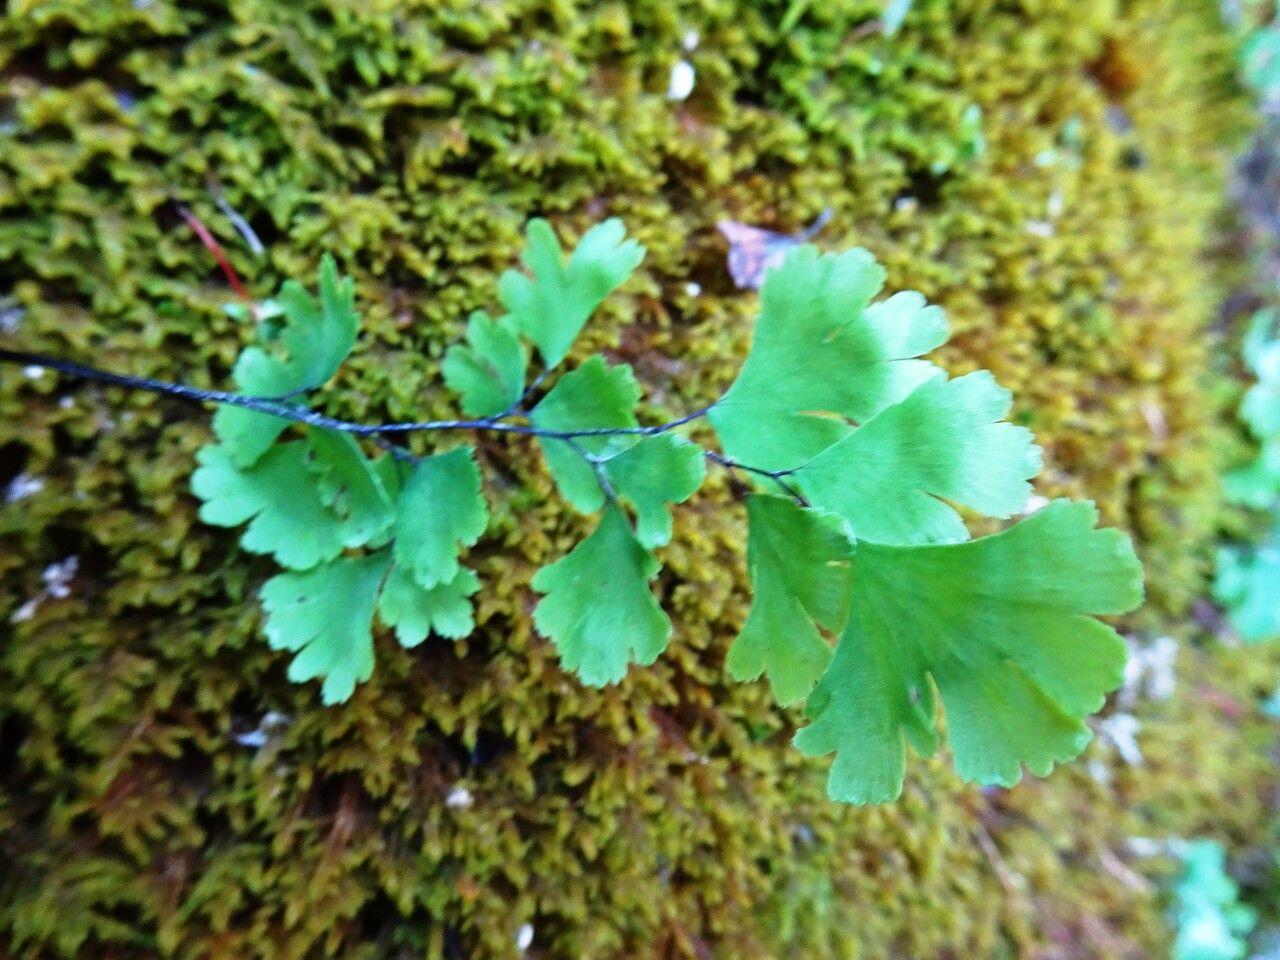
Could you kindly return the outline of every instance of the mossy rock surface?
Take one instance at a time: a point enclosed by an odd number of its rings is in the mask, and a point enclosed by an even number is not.
[[[694,409],[726,387],[746,348],[757,296],[732,288],[715,222],[723,217],[791,230],[831,206],[824,247],[868,246],[889,268],[891,289],[917,288],[948,309],[956,334],[941,358],[954,372],[991,367],[1047,449],[1039,493],[1096,498],[1107,521],[1133,531],[1148,567],[1150,603],[1129,628],[1174,632],[1205,585],[1225,419],[1210,378],[1210,324],[1222,290],[1208,249],[1240,129],[1229,42],[1212,0],[920,0],[896,37],[880,34],[877,0],[626,2],[555,0],[169,3],[164,0],[15,0],[1,29],[0,272],[5,342],[129,372],[219,387],[250,331],[222,311],[236,297],[176,208],[183,203],[214,231],[255,298],[270,295],[284,278],[310,279],[326,250],[357,278],[365,333],[327,400],[333,413],[361,419],[450,415],[438,363],[471,309],[493,305],[496,275],[515,261],[525,220],[546,215],[567,240],[607,215],[619,215],[650,251],[637,277],[601,310],[580,346],[635,365],[654,417]],[[530,576],[582,534],[585,522],[559,503],[531,445],[518,438],[479,440],[496,522],[474,556],[484,582],[474,637],[405,651],[379,636],[377,673],[345,706],[323,709],[314,685],[292,686],[262,639],[255,593],[271,565],[237,551],[234,534],[201,526],[187,484],[209,417],[186,405],[4,368],[0,373],[0,478],[26,493],[0,511],[0,954],[25,958],[514,958],[529,923],[528,957],[1149,957],[1165,948],[1161,893],[1126,838],[1205,832],[1246,841],[1266,818],[1269,733],[1255,706],[1277,676],[1273,653],[1184,649],[1176,697],[1139,706],[1145,763],[1129,768],[1103,742],[1048,779],[989,793],[960,785],[944,761],[913,761],[900,804],[851,810],[825,800],[825,761],[807,761],[787,745],[799,715],[776,710],[764,685],[729,684],[722,661],[746,608],[742,506],[723,476],[680,510],[658,589],[677,626],[666,656],[603,692],[581,688],[530,627]],[[213,201],[212,187],[252,223],[267,252],[255,257]],[[41,571],[72,556],[78,563],[65,596],[47,596]],[[697,73],[688,99],[668,100],[670,69],[684,57]]]

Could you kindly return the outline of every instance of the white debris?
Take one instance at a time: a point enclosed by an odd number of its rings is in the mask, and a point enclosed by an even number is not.
[[[474,799],[472,793],[464,786],[460,784],[454,786],[449,792],[445,799],[445,806],[451,809],[468,809],[473,805]]]
[[[254,255],[260,257],[265,254],[265,248],[257,234],[249,223],[225,198],[220,192],[213,192],[212,196],[215,204],[219,209],[230,221],[245,241]]]
[[[61,561],[48,565],[43,572],[42,576],[47,594],[56,599],[62,599],[70,595],[70,583],[78,570],[78,556],[70,556]]]
[[[695,29],[689,29],[685,34],[682,41],[682,47],[687,52],[693,52],[698,46],[700,42],[700,37],[699,32]]]
[[[1141,722],[1132,714],[1119,712],[1097,720],[1093,723],[1099,736],[1110,743],[1128,766],[1137,766],[1143,764],[1143,756],[1137,741],[1136,737],[1141,728]]]
[[[49,598],[62,599],[70,595],[71,589],[70,585],[78,569],[78,556],[71,556],[46,567],[42,574],[43,589],[27,601],[10,615],[10,623],[15,624],[29,620],[33,617],[40,604]]]
[[[1128,638],[1129,655],[1125,668],[1123,685],[1117,699],[1122,706],[1131,706],[1140,698],[1155,700],[1164,700],[1172,696],[1176,686],[1176,675],[1175,668],[1179,644],[1172,637],[1162,636],[1147,643],[1132,637]]]
[[[1149,399],[1145,399],[1140,403],[1139,408],[1153,436],[1158,440],[1165,440],[1169,434],[1167,421],[1160,406]]]
[[[45,480],[25,473],[21,473],[13,478],[6,489],[5,498],[6,502],[12,503],[38,493],[45,487]]]
[[[918,199],[912,196],[907,196],[903,195],[895,199],[894,204],[894,211],[902,213],[911,213],[918,209],[919,205]]]
[[[12,333],[16,331],[25,315],[25,310],[8,298],[0,301],[0,331],[7,333]]]
[[[1130,837],[1127,841],[1127,845],[1131,853],[1139,857],[1150,857],[1163,855],[1169,851],[1169,842],[1147,837]]]
[[[520,926],[516,934],[515,941],[518,950],[523,953],[532,945],[534,934],[534,928],[532,924],[526,922]]]
[[[15,624],[30,620],[33,616],[40,603],[44,598],[44,594],[41,593],[27,601],[10,615],[10,623]]]
[[[1025,230],[1028,234],[1045,239],[1052,237],[1056,231],[1051,221],[1041,220],[1033,220],[1027,222]]]
[[[289,717],[277,711],[272,710],[263,715],[255,729],[241,734],[237,734],[232,737],[237,744],[255,749],[259,749],[266,745],[272,735],[279,730],[288,726],[292,722]]]
[[[1055,190],[1048,199],[1046,209],[1048,217],[1052,220],[1056,219],[1061,216],[1065,208],[1065,199],[1062,190]]]
[[[24,368],[24,374],[28,379],[37,380],[43,377],[46,371],[43,367],[35,365],[29,365]]]
[[[685,286],[685,293],[691,297],[698,297],[702,292],[702,288],[700,284],[690,281]]]
[[[696,73],[692,64],[682,59],[672,66],[667,96],[670,101],[683,101],[689,97],[694,87],[696,80]]]

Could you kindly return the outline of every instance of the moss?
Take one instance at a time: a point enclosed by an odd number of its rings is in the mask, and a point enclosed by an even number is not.
[[[948,308],[958,333],[943,358],[955,371],[993,367],[1047,447],[1041,493],[1087,495],[1138,537],[1151,577],[1144,629],[1176,622],[1203,587],[1219,440],[1204,332],[1219,292],[1205,246],[1240,116],[1230,85],[1231,58],[1211,0],[917,0],[907,28],[890,41],[868,27],[880,3],[519,1],[332,4],[20,0],[0,29],[7,136],[0,141],[0,257],[17,344],[132,372],[219,386],[248,331],[221,312],[231,291],[174,209],[181,200],[212,227],[256,297],[333,252],[358,281],[366,334],[331,395],[333,412],[367,418],[445,415],[437,362],[472,308],[492,304],[496,274],[514,260],[525,219],[546,214],[569,236],[606,215],[620,215],[651,250],[639,278],[603,309],[582,346],[634,363],[657,413],[691,409],[727,385],[745,348],[756,297],[730,287],[714,222],[723,216],[790,229],[831,205],[827,246],[868,245],[890,268],[892,288],[917,288]],[[347,706],[325,710],[261,641],[254,592],[270,569],[197,521],[186,483],[208,419],[166,401],[5,372],[0,383],[0,469],[45,483],[0,516],[0,614],[38,594],[46,564],[79,557],[69,597],[45,599],[0,649],[0,952],[20,957],[512,957],[527,921],[537,957],[1150,956],[1161,944],[1158,889],[1133,874],[1125,837],[1218,829],[1244,840],[1266,817],[1264,727],[1252,702],[1276,664],[1257,653],[1187,654],[1179,697],[1146,716],[1147,764],[1129,771],[1098,745],[1107,785],[1078,764],[1007,792],[964,788],[940,762],[916,762],[902,803],[852,811],[824,800],[824,768],[786,746],[797,717],[774,710],[762,685],[730,686],[721,664],[745,609],[741,511],[722,477],[680,512],[659,589],[678,626],[668,655],[609,691],[586,691],[564,674],[529,624],[531,572],[582,531],[521,439],[483,439],[496,525],[481,549],[480,629],[469,640],[406,651],[379,637],[377,674]],[[212,202],[213,179],[269,249],[255,258]],[[668,73],[686,55],[698,74],[688,101],[666,100]],[[258,750],[238,743],[271,710],[288,717]],[[981,108],[986,153],[966,159],[972,104]],[[444,802],[461,785],[473,804]]]

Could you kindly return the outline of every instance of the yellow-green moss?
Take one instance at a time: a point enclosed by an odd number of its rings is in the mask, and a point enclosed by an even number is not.
[[[526,218],[546,214],[568,235],[617,214],[651,251],[638,279],[603,309],[582,344],[635,364],[657,412],[690,409],[727,385],[745,348],[756,297],[731,288],[714,222],[723,216],[790,229],[831,205],[824,245],[866,244],[890,269],[892,288],[917,288],[949,310],[957,333],[943,358],[955,370],[994,368],[1047,449],[1041,493],[1090,496],[1137,536],[1150,573],[1149,629],[1181,617],[1202,583],[1215,505],[1215,404],[1204,384],[1207,323],[1219,294],[1204,248],[1239,117],[1228,79],[1232,63],[1213,0],[917,0],[907,28],[890,41],[870,26],[880,2],[465,0],[201,3],[16,0],[0,33],[5,103],[0,151],[0,269],[21,315],[12,342],[126,371],[219,386],[249,332],[221,312],[231,295],[210,257],[174,212],[178,199],[211,225],[257,297],[333,252],[358,281],[366,333],[332,394],[333,411],[362,418],[446,415],[437,359],[516,255]],[[806,762],[786,745],[798,717],[777,712],[762,685],[730,686],[721,661],[745,607],[741,512],[722,476],[679,514],[659,588],[677,626],[669,653],[616,688],[584,691],[530,630],[530,573],[581,533],[522,440],[481,439],[496,523],[477,555],[484,584],[473,638],[406,651],[379,637],[377,674],[346,706],[325,710],[261,641],[255,594],[270,565],[236,551],[234,536],[199,525],[185,484],[208,420],[190,407],[0,370],[0,480],[21,470],[45,485],[0,513],[0,616],[37,594],[45,564],[78,555],[73,591],[5,632],[0,659],[0,951],[20,957],[512,957],[526,921],[537,957],[1146,957],[1162,944],[1159,893],[1134,873],[1125,837],[1218,830],[1243,838],[1265,817],[1263,736],[1252,699],[1277,665],[1255,651],[1185,656],[1179,697],[1146,713],[1147,764],[1127,770],[1098,744],[1089,754],[1115,774],[1104,786],[1081,763],[1015,789],[987,794],[961,786],[942,762],[914,762],[901,804],[851,811],[824,799],[824,762]],[[255,260],[212,202],[211,177],[264,238],[269,254]],[[969,106],[981,107],[987,151],[976,164],[958,157]],[[272,709],[290,718],[259,751],[235,742]],[[685,55],[698,71],[692,97],[668,102],[668,72]],[[461,784],[473,805],[444,803]]]

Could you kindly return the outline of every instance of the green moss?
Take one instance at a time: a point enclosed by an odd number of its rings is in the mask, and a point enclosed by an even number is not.
[[[326,250],[357,278],[366,334],[331,396],[334,413],[373,419],[447,415],[438,359],[516,256],[525,219],[545,214],[568,235],[617,214],[651,251],[638,279],[605,306],[582,345],[634,363],[656,408],[687,411],[724,389],[743,356],[756,297],[731,288],[714,222],[724,216],[791,229],[831,205],[825,245],[865,244],[891,269],[890,287],[919,289],[949,310],[958,333],[943,358],[955,370],[994,368],[1047,448],[1041,493],[1090,496],[1138,537],[1151,577],[1145,628],[1175,622],[1202,588],[1215,511],[1219,405],[1207,385],[1207,324],[1220,292],[1205,247],[1240,115],[1230,86],[1231,56],[1211,0],[1038,0],[1014,4],[921,0],[892,41],[867,28],[879,0],[809,3],[786,35],[776,29],[791,3],[522,0],[342,4],[18,1],[0,31],[7,136],[0,140],[0,263],[22,315],[15,342],[130,372],[221,386],[248,331],[222,313],[231,292],[172,204],[186,202],[217,234],[256,297],[313,270]],[[1011,791],[986,794],[961,786],[943,764],[917,762],[900,805],[850,811],[825,800],[823,769],[786,746],[797,717],[774,710],[763,685],[731,686],[722,669],[727,644],[746,611],[742,516],[723,477],[681,511],[659,588],[677,624],[669,654],[614,689],[583,690],[531,630],[529,576],[581,532],[523,439],[482,440],[496,524],[479,551],[478,631],[469,640],[406,651],[380,637],[378,674],[344,707],[324,710],[261,640],[255,593],[270,565],[236,551],[233,535],[199,525],[186,485],[208,418],[164,400],[62,383],[0,372],[0,444],[5,470],[40,477],[43,488],[0,513],[0,615],[40,592],[43,567],[72,554],[81,562],[68,597],[46,599],[0,646],[0,863],[0,951],[20,957],[511,957],[521,923],[534,924],[532,956],[661,957],[1153,955],[1163,940],[1156,889],[1123,873],[1126,836],[1219,831],[1242,840],[1265,818],[1265,731],[1252,702],[1277,665],[1258,653],[1187,654],[1178,698],[1147,711],[1145,766],[1126,769],[1099,745],[1093,757],[1115,772],[1104,786],[1081,763]],[[206,192],[211,177],[265,240],[267,256],[251,255]],[[688,101],[666,100],[670,67],[687,55],[699,78]],[[236,742],[272,709],[290,718],[257,750]],[[986,151],[971,159],[973,105],[980,107]],[[471,791],[471,807],[444,802],[458,784]]]

